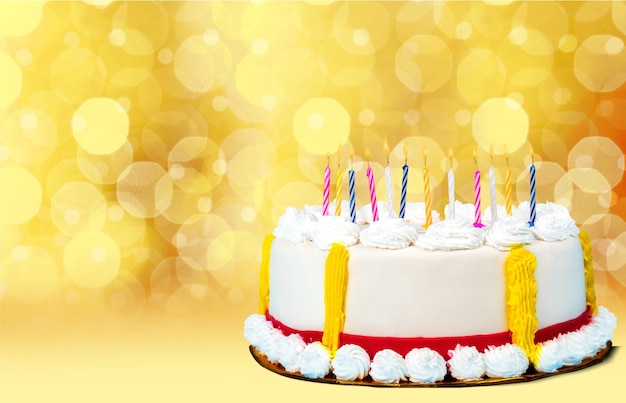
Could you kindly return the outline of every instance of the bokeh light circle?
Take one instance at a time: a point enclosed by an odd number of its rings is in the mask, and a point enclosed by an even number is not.
[[[30,303],[44,301],[58,291],[58,267],[56,262],[49,252],[44,248],[36,246],[25,246],[19,245],[14,247],[10,254],[6,255],[2,263],[2,270],[0,270],[0,277],[7,288],[7,295],[19,301]]]
[[[189,90],[196,93],[202,93],[212,91],[223,85],[231,74],[232,57],[228,48],[221,42],[212,43],[214,42],[207,43],[203,35],[194,35],[183,42],[179,48],[175,51],[174,58],[174,71],[177,79]]]
[[[52,88],[56,93],[69,103],[79,104],[90,98],[100,96],[105,88],[107,72],[104,62],[94,52],[89,49],[83,48],[70,48],[59,54],[50,67],[50,80]]]
[[[118,244],[106,233],[99,231],[84,231],[76,234],[68,243],[65,247],[63,257],[65,271],[70,278],[80,286],[88,288],[100,288],[105,286],[111,282],[116,276],[120,270],[121,254]]]
[[[395,58],[395,71],[397,76],[400,80],[409,90],[417,92],[433,92],[442,87],[449,79],[452,73],[453,63],[452,53],[444,41],[433,35],[415,35],[404,42],[401,47],[397,52]]]
[[[5,108],[13,103],[18,97],[22,88],[22,72],[18,64],[8,55],[4,52],[0,52],[0,70],[2,73],[0,76],[0,87],[3,91],[0,91],[0,108]]]
[[[626,64],[626,52],[622,39],[611,35],[592,35],[583,41],[575,53],[574,62],[574,71],[577,78],[584,87],[593,92],[610,92],[615,90],[622,86],[626,80],[626,72],[623,68]]]
[[[120,204],[133,216],[146,218],[155,216],[159,214],[159,209],[156,204],[162,209],[169,205],[169,200],[163,199],[157,199],[156,190],[157,185],[162,177],[168,173],[158,163],[147,161],[139,161],[128,166],[120,175],[117,182],[117,198]]]
[[[467,101],[473,104],[478,104],[490,98],[498,96],[504,89],[506,81],[506,70],[505,66],[496,53],[489,49],[473,49],[468,52],[461,61],[457,69],[457,86],[460,92]]]
[[[313,98],[304,103],[295,113],[293,123],[293,129],[295,138],[302,147],[313,154],[322,155],[337,151],[338,146],[344,144],[348,139],[350,132],[350,117],[343,105],[333,98]]]
[[[503,153],[503,145],[505,145],[510,153],[518,149],[526,142],[529,128],[529,119],[525,110],[515,100],[508,98],[491,98],[480,105],[474,114],[472,122],[472,133],[474,138],[483,149],[489,150],[492,145],[497,153]]]
[[[43,11],[44,1],[8,2],[4,1],[0,3],[0,35],[8,37],[21,37],[26,35],[36,28],[40,24]]]
[[[595,193],[606,191],[614,187],[621,182],[624,172],[624,154],[618,145],[609,138],[600,136],[590,136],[582,139],[570,150],[568,157],[568,167],[574,180],[581,189]]]
[[[38,180],[31,172],[24,168],[16,166],[0,168],[0,189],[2,189],[2,203],[0,203],[0,223],[11,225],[26,223],[38,213],[40,209],[42,200],[42,187]]]
[[[61,187],[54,195],[50,201],[51,205],[50,215],[52,220],[57,228],[67,235],[73,235],[81,231],[90,230],[98,230],[102,228],[106,219],[106,211],[107,203],[101,191],[91,184],[86,182],[69,182]]]
[[[127,140],[129,128],[129,118],[125,110],[114,100],[107,98],[92,98],[83,103],[76,111],[72,119],[72,123],[73,135],[78,144],[89,153],[97,155],[111,154],[120,148]]]

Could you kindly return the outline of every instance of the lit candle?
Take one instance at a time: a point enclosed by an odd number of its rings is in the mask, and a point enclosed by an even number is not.
[[[351,161],[349,173],[349,197],[350,213],[351,221],[356,224],[356,214],[355,191],[355,173],[352,166],[353,162],[353,154],[351,153],[350,159]]]
[[[505,152],[506,164],[505,187],[505,203],[506,207],[507,215],[512,215],[512,181],[511,172],[509,168],[509,156],[508,151],[505,144],[504,148]]]
[[[388,212],[389,218],[394,218],[393,199],[392,187],[393,188],[391,173],[391,170],[389,162],[389,149],[388,144],[385,138],[384,145],[384,149],[387,161],[387,164],[385,170],[386,184],[387,198]]]
[[[341,216],[341,199],[342,177],[342,172],[340,168],[341,151],[341,147],[339,145],[337,155],[338,153],[337,169],[336,180],[336,184],[335,207],[335,216]]]
[[[530,154],[531,158],[530,175],[530,218],[529,225],[534,226],[536,218],[536,184],[535,171],[536,171],[534,163],[534,154],[531,146]]]
[[[430,178],[429,171],[427,167],[427,153],[425,147],[423,152],[424,160],[424,169],[423,173],[424,185],[424,189],[425,197],[424,195],[426,218],[424,227],[427,228],[432,224],[432,212],[431,199]]]
[[[400,211],[400,216],[403,220],[405,216],[406,204],[406,195],[407,191],[408,173],[409,168],[407,164],[408,150],[408,144],[409,143],[405,142],[403,150],[404,152],[405,162],[403,166],[402,186],[401,188]]]
[[[479,228],[483,227],[481,220],[481,193],[480,176],[480,172],[478,168],[477,157],[475,149],[473,158],[475,162],[476,166],[476,170],[474,174],[474,190],[475,198],[474,196],[475,214],[475,219],[474,226]]]
[[[329,198],[330,184],[330,177],[329,158],[331,157],[328,157],[328,161],[327,166],[325,169],[324,177],[323,194],[323,198],[322,213],[324,216],[329,214],[328,213]]]
[[[372,214],[372,221],[378,221],[378,215],[376,195],[375,184],[373,172],[369,164],[369,149],[366,152],[366,157],[368,161],[368,167],[366,171],[367,179],[368,177],[370,195]]]
[[[489,171],[490,188],[491,208],[491,220],[492,226],[496,222],[497,218],[497,210],[496,191],[495,174],[493,164],[493,146],[491,146],[490,151],[490,159],[491,165]]]
[[[455,188],[453,166],[453,155],[451,147],[449,150],[450,169],[448,172],[448,195],[449,199],[448,206],[448,212],[449,218],[455,218]]]

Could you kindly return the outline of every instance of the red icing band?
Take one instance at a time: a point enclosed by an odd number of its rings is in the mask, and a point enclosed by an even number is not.
[[[512,342],[510,331],[491,334],[429,338],[423,337],[406,338],[390,337],[380,337],[356,335],[340,333],[340,345],[353,344],[362,346],[372,358],[379,351],[385,349],[391,349],[404,356],[414,348],[427,347],[437,352],[447,360],[449,350],[454,350],[457,344],[464,346],[474,346],[481,352],[489,346],[499,346]],[[551,339],[561,334],[577,330],[588,323],[591,318],[589,307],[583,313],[576,318],[540,329],[535,333],[535,342],[540,343]],[[293,329],[282,323],[266,312],[266,319],[272,322],[273,326],[279,329],[286,335],[298,333],[306,343],[321,341],[323,332],[319,331]]]

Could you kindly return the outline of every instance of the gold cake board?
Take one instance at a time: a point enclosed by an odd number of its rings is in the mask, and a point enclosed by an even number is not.
[[[553,373],[536,372],[531,366],[526,373],[516,377],[502,378],[486,378],[465,381],[452,378],[449,374],[441,381],[429,384],[420,383],[416,383],[405,381],[398,383],[381,383],[373,381],[369,376],[362,380],[349,381],[345,381],[337,379],[331,374],[323,378],[313,379],[307,378],[298,373],[287,372],[281,365],[270,362],[267,358],[252,346],[249,346],[249,350],[256,361],[263,367],[271,371],[283,376],[295,379],[313,382],[346,385],[368,386],[377,387],[458,387],[483,386],[505,384],[527,382],[537,380],[586,368],[599,363],[609,356],[613,344],[609,340],[606,347],[598,352],[594,357],[586,358],[578,365],[569,366],[565,366]]]

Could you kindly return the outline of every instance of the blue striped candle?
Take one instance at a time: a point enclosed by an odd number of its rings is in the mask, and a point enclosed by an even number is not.
[[[534,163],[534,156],[531,148],[531,158],[532,160],[530,168],[530,219],[529,224],[531,227],[534,226],[536,218],[536,180],[535,175],[536,171]]]
[[[349,199],[350,215],[352,223],[356,223],[356,214],[355,191],[355,171],[351,168],[348,173],[349,175]]]
[[[408,166],[405,160],[405,164],[403,166],[403,171],[401,191],[400,206],[400,218],[405,219],[406,201],[407,186],[408,178]]]

